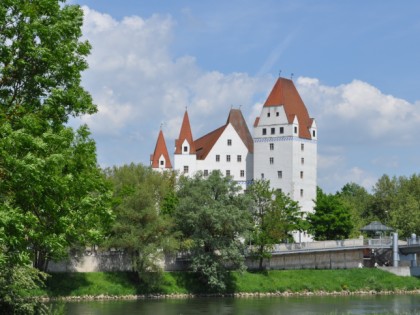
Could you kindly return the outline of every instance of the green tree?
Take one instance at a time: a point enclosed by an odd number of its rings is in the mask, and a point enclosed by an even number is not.
[[[86,127],[82,127],[76,132],[65,126],[70,116],[95,113],[96,109],[88,92],[81,87],[81,72],[87,68],[86,57],[91,49],[89,43],[80,40],[83,12],[79,6],[66,5],[64,0],[5,0],[0,2],[0,184],[1,216],[8,219],[1,220],[0,257],[6,264],[0,275],[0,281],[4,287],[13,287],[13,277],[5,275],[24,274],[20,279],[35,279],[32,283],[37,283],[37,272],[33,270],[26,259],[15,259],[16,252],[32,260],[35,267],[46,270],[49,259],[58,259],[64,256],[69,246],[98,240],[104,229],[103,223],[109,222],[111,215],[108,205],[110,194],[96,162],[95,145]],[[0,291],[2,304],[8,301],[5,291]],[[14,221],[19,230],[10,228],[9,219]],[[29,313],[9,303],[18,313]]]
[[[315,240],[331,240],[348,238],[353,227],[353,225],[349,211],[349,210],[341,201],[338,196],[330,194],[325,194],[318,186],[317,191],[317,198],[314,213],[308,214],[307,219],[309,223],[309,232],[314,236]]]
[[[371,207],[370,212],[373,218],[378,220],[387,225],[390,224],[390,215],[393,210],[394,204],[397,198],[399,187],[399,180],[395,177],[390,178],[388,175],[384,175],[378,180],[373,188],[373,198]]]
[[[164,257],[164,253],[172,251],[177,248],[176,234],[173,230],[173,223],[171,217],[160,210],[168,195],[173,196],[174,174],[167,172],[162,174],[140,164],[131,164],[106,170],[108,179],[112,182],[114,189],[114,205],[113,209],[116,217],[111,229],[111,234],[105,245],[125,250],[131,256],[134,270],[138,272],[140,278],[149,285],[154,285],[159,279],[161,269],[159,263]]]
[[[339,197],[341,201],[349,210],[352,220],[353,224],[353,228],[350,237],[358,237],[360,234],[360,229],[371,222],[378,219],[371,214],[372,202],[372,196],[366,189],[355,183],[349,183],[344,185],[340,192],[337,193],[337,197]]]
[[[191,267],[193,271],[198,273],[204,284],[208,285],[214,290],[225,290],[229,268],[244,270],[244,246],[240,238],[250,227],[250,221],[249,201],[246,195],[239,193],[240,188],[230,177],[223,177],[219,171],[214,171],[208,177],[198,174],[192,178],[181,177],[179,181],[178,197],[179,202],[174,215],[177,229],[181,231],[183,243],[191,254]]]
[[[257,180],[249,187],[247,192],[253,202],[252,212],[254,224],[254,227],[250,236],[250,240],[253,246],[252,254],[259,260],[259,268],[263,269],[263,259],[271,257],[271,253],[274,245],[279,243],[283,240],[292,238],[292,232],[296,231],[300,231],[304,229],[304,223],[298,202],[294,201],[289,197],[280,191],[275,190],[270,187],[269,181]]]

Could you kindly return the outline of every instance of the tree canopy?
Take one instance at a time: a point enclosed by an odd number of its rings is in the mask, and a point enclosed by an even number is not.
[[[107,177],[114,188],[113,201],[113,208],[116,218],[111,228],[109,239],[102,245],[122,249],[131,256],[134,270],[137,271],[142,280],[149,281],[151,272],[157,272],[161,269],[159,264],[164,257],[164,253],[172,251],[177,248],[176,233],[173,229],[173,219],[161,210],[167,196],[172,196],[174,187],[174,174],[167,172],[162,174],[140,164],[131,164],[118,167],[114,167],[106,170]]]
[[[344,239],[349,237],[353,226],[349,210],[336,195],[326,194],[319,188],[317,190],[317,197],[315,207],[315,212],[308,214],[307,219],[309,223],[309,232],[314,236],[315,240],[329,240]]]
[[[33,271],[28,263],[30,259],[35,267],[45,271],[50,259],[59,259],[64,257],[69,246],[99,241],[112,216],[109,205],[110,191],[97,164],[95,143],[91,138],[87,127],[83,126],[76,131],[66,125],[70,117],[93,113],[97,110],[89,94],[81,85],[81,72],[87,68],[86,58],[90,50],[89,43],[80,39],[82,35],[83,12],[78,5],[66,5],[65,1],[55,0],[2,0],[0,4],[0,216],[0,260],[6,263],[8,270],[0,274],[0,284],[13,289],[17,287],[7,285],[12,279],[9,275],[15,275],[21,271],[35,284],[39,278],[37,272]],[[9,304],[12,312],[25,314],[18,304]],[[7,301],[3,290],[0,300]]]
[[[241,236],[250,229],[250,221],[249,200],[246,195],[239,193],[240,187],[229,177],[223,177],[219,171],[213,171],[208,177],[198,174],[192,178],[181,177],[178,184],[178,195],[179,203],[175,211],[174,217],[177,229],[182,233],[182,241],[185,249],[191,253],[191,264],[192,270],[200,275],[202,281],[215,290],[222,290],[226,288],[229,269],[244,269],[244,245],[241,241]]]

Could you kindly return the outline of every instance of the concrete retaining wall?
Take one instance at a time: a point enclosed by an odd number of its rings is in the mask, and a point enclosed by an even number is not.
[[[311,253],[303,252],[301,253],[275,254],[269,260],[265,260],[263,265],[265,269],[272,269],[276,270],[289,269],[336,269],[357,268],[361,264],[363,264],[363,251],[359,249],[355,249],[353,250],[347,250],[323,252],[309,252]],[[259,261],[248,258],[246,260],[246,264],[249,269],[258,269],[259,265]]]

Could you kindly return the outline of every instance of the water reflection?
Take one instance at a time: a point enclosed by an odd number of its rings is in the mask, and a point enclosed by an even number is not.
[[[207,298],[155,300],[121,301],[72,302],[66,304],[66,314],[75,315],[108,315],[112,314],[123,315],[151,314],[156,315],[170,315],[209,314],[214,315],[237,314],[242,315],[307,314],[384,314],[420,313],[420,295],[400,295],[398,296],[360,296],[338,297],[305,297],[245,298]]]

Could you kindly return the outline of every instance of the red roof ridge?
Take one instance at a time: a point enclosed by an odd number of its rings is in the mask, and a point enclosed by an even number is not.
[[[240,109],[231,109],[227,119],[226,124],[212,131],[198,139],[194,142],[196,150],[197,155],[197,159],[201,160],[205,159],[223,132],[229,124],[231,124],[247,148],[249,152],[253,153],[253,139],[250,133],[245,120]]]
[[[178,139],[175,140],[175,154],[181,154],[182,152],[182,144],[186,139],[190,146],[190,154],[195,154],[196,152],[194,143],[189,119],[187,110],[185,111],[181,128],[180,133]]]
[[[172,168],[171,162],[169,156],[166,144],[162,130],[160,130],[155,148],[154,152],[151,156],[151,164],[152,168],[159,168],[159,159],[161,155],[163,155],[165,159],[166,163],[165,164],[165,168]]]

